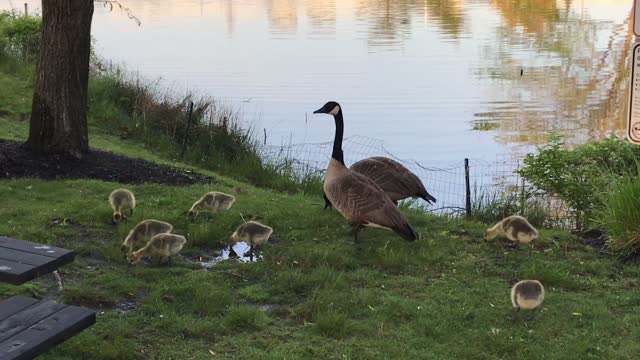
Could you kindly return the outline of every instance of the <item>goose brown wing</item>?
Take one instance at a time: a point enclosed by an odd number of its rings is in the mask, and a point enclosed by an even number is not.
[[[416,189],[413,179],[408,175],[412,175],[407,169],[391,160],[383,157],[371,157],[357,162],[352,165],[351,169],[370,178],[386,192],[391,193],[396,193],[408,197],[416,195]]]
[[[386,166],[396,177],[395,181],[407,191],[407,196],[418,196],[430,203],[432,202],[436,202],[436,200],[426,189],[422,181],[412,172],[402,164],[392,159],[384,157],[373,157],[378,161],[386,165]]]
[[[407,221],[405,217],[384,193],[382,189],[372,180],[361,174],[354,172],[350,173],[333,182],[328,188],[328,195],[335,208],[339,210],[349,222],[362,224],[371,223],[393,229],[405,227]]]

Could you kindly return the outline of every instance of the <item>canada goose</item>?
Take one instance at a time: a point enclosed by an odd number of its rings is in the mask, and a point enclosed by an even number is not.
[[[229,246],[230,254],[234,254],[232,247],[238,242],[243,241],[251,246],[248,253],[253,257],[253,253],[254,245],[259,246],[268,241],[269,238],[273,232],[273,228],[255,221],[248,221],[239,226],[229,238]],[[244,254],[245,257],[248,254]]]
[[[199,200],[195,202],[189,211],[189,215],[195,218],[200,211],[211,211],[215,213],[218,211],[227,210],[231,207],[235,200],[234,196],[220,192],[208,192],[202,196]]]
[[[392,159],[384,157],[370,157],[356,162],[350,168],[351,170],[359,173],[373,180],[376,184],[380,186],[393,202],[397,205],[398,201],[408,198],[421,198],[430,204],[436,202],[436,199],[428,193],[422,181],[412,172],[400,163]],[[332,208],[325,195],[325,208]]]
[[[522,243],[528,243],[536,239],[538,235],[537,230],[523,217],[515,215],[503,219],[494,226],[486,230],[484,235],[485,241],[494,239],[497,235],[504,235],[509,239],[517,244]]]
[[[323,187],[326,197],[333,205],[346,219],[351,226],[351,233],[358,242],[358,233],[364,226],[375,227],[380,227],[392,230],[406,240],[413,241],[417,238],[415,231],[411,228],[404,216],[380,187],[374,181],[363,175],[351,170],[345,166],[343,156],[342,145],[344,126],[341,106],[337,102],[329,101],[321,108],[315,111],[314,114],[322,113],[332,115],[335,121],[336,129],[331,160],[328,165]]]
[[[180,235],[165,233],[161,233],[152,237],[144,247],[132,253],[129,258],[130,264],[135,264],[139,262],[143,256],[158,256],[158,263],[160,264],[163,256],[168,257],[168,264],[171,265],[171,256],[175,255],[180,252],[180,251],[186,242],[186,238]]]
[[[545,290],[542,284],[536,280],[522,280],[514,285],[511,290],[511,301],[514,308],[518,311],[521,309],[528,310],[535,310],[543,303],[545,295]]]
[[[112,191],[109,197],[109,202],[113,211],[112,221],[115,223],[119,222],[123,216],[122,211],[126,209],[130,209],[130,215],[133,215],[133,210],[136,205],[136,201],[133,193],[127,189],[122,188]]]
[[[122,253],[131,253],[134,248],[139,249],[148,241],[157,234],[165,233],[169,233],[173,230],[173,226],[166,222],[151,219],[142,221],[135,226],[129,233],[122,244],[121,249]]]

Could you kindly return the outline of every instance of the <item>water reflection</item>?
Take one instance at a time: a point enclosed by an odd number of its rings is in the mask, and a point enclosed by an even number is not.
[[[272,34],[294,34],[297,32],[298,18],[297,12],[298,12],[298,0],[266,0],[266,9],[269,21],[269,29]]]
[[[626,70],[632,38],[630,13],[621,21],[615,24],[591,19],[589,14],[573,6],[570,0],[560,3],[538,0],[513,1],[503,0],[492,0],[491,4],[501,15],[503,25],[499,28],[500,40],[486,46],[483,53],[487,62],[478,72],[479,76],[505,86],[493,88],[487,111],[475,114],[474,129],[496,131],[496,141],[505,144],[539,144],[546,141],[549,130],[554,129],[566,130],[570,142],[580,143],[590,139],[600,139],[612,133],[622,136],[625,128],[626,94],[628,83]],[[605,47],[599,46],[602,41],[602,29],[611,28]]]
[[[456,39],[460,37],[463,31],[464,25],[463,7],[460,0],[425,0],[427,8],[427,18],[431,20],[436,21],[442,32],[452,38]]]
[[[428,166],[438,161],[450,163],[468,156],[495,158],[496,153],[526,152],[546,140],[548,131],[556,127],[566,131],[571,142],[599,139],[611,133],[624,134],[628,84],[627,61],[632,40],[630,4],[628,0],[183,0],[126,0],[126,4],[143,23],[140,28],[116,10],[112,13],[97,5],[92,29],[101,55],[124,62],[150,77],[160,77],[231,101],[248,114],[255,114],[273,144],[292,142],[317,142],[331,140],[330,127],[324,133],[303,115],[331,96],[349,107],[349,135],[361,135],[384,140],[387,148],[399,157],[411,157]],[[35,12],[41,1],[26,0]],[[0,8],[10,8],[8,0],[0,0]]]

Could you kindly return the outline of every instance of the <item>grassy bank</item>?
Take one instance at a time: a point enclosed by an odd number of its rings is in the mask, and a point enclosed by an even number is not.
[[[320,194],[246,182],[246,175],[206,170],[174,160],[171,151],[161,152],[138,135],[125,138],[99,121],[98,103],[110,104],[93,83],[92,88],[90,146],[174,166],[190,167],[217,177],[217,184],[174,187],[150,184],[130,186],[139,201],[133,218],[116,226],[110,225],[111,213],[107,201],[109,192],[122,184],[88,180],[47,180],[25,179],[0,181],[0,234],[70,248],[79,252],[76,261],[60,270],[65,286],[59,293],[48,275],[19,287],[0,284],[0,300],[15,294],[49,298],[99,309],[97,324],[44,355],[42,359],[209,359],[213,358],[322,359],[516,359],[525,358],[580,359],[590,358],[635,359],[639,353],[640,317],[639,267],[602,254],[567,233],[543,229],[533,251],[510,249],[504,241],[486,243],[481,239],[486,224],[426,215],[416,210],[403,209],[415,229],[426,236],[414,243],[406,243],[387,231],[366,230],[357,246],[346,233],[349,227],[336,211],[323,211]],[[171,268],[145,264],[128,270],[118,246],[130,228],[138,221],[149,217],[167,221],[190,240]],[[0,64],[0,139],[26,139],[33,68],[7,61]],[[255,218],[275,228],[274,241],[265,247],[260,260],[252,264],[226,260],[204,270],[195,262],[219,255],[226,238],[243,219]],[[548,293],[543,307],[532,320],[510,319],[509,285],[524,278],[541,280]],[[191,223],[185,212],[204,191],[226,191],[238,197],[232,208],[208,221],[203,218]]]

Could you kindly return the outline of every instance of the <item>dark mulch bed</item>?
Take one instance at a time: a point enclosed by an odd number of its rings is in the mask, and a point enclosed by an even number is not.
[[[86,178],[131,184],[156,183],[170,185],[187,185],[199,183],[212,183],[216,182],[214,178],[182,169],[157,164],[140,159],[130,158],[108,152],[92,150],[81,160],[55,155],[39,156],[34,154],[21,143],[10,141],[0,141],[0,179],[5,178],[75,179]]]
[[[605,249],[607,244],[608,238],[606,234],[601,231],[596,229],[586,231],[577,233],[578,239],[582,244],[593,247],[597,252],[602,253]]]

